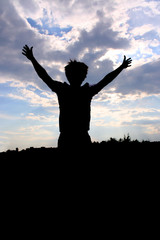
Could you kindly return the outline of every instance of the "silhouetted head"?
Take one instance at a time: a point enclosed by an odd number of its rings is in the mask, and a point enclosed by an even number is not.
[[[69,82],[72,86],[79,87],[85,79],[87,75],[88,70],[88,66],[82,62],[77,62],[75,59],[73,62],[71,59],[67,66],[65,66],[65,73],[67,78]]]

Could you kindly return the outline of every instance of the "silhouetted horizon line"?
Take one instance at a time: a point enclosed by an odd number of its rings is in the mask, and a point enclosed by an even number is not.
[[[131,138],[129,134],[126,137],[124,134],[124,138],[120,138],[118,141],[116,138],[109,137],[111,138],[107,140],[103,140],[99,142],[100,141],[94,141],[90,144],[93,146],[98,145],[117,144],[122,144],[120,143],[124,144],[127,143],[127,144],[131,143],[129,144],[147,144],[145,143],[150,144],[148,143],[152,144],[155,143],[160,144],[160,141],[140,140],[142,141],[135,139],[136,140],[131,140]],[[55,146],[51,147],[44,146],[38,147],[30,146],[32,147],[28,147],[24,149],[19,149],[19,147],[17,147],[14,149],[8,149],[5,151],[0,152],[1,153],[18,152],[31,151],[38,150],[36,151],[40,150],[42,151],[45,150],[55,150],[59,148]]]

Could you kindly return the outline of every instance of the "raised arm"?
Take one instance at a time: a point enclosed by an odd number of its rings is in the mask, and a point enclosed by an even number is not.
[[[98,93],[100,91],[107,85],[117,77],[123,69],[127,68],[131,66],[132,59],[130,58],[126,59],[126,56],[124,56],[124,59],[122,64],[116,69],[110,73],[105,76],[101,81],[92,87],[93,88],[92,91],[96,93]]]
[[[54,91],[56,91],[57,85],[59,82],[56,81],[51,78],[43,67],[38,63],[33,54],[33,47],[30,48],[26,45],[25,45],[22,50],[22,54],[28,58],[32,63],[34,68],[38,75],[48,86],[50,88]]]

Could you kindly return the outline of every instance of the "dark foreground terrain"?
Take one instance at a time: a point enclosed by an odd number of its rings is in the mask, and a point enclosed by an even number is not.
[[[160,146],[160,142],[154,142],[142,141],[144,142],[132,141],[128,138],[122,141],[118,141],[113,138],[106,142],[104,141],[100,143],[92,143],[91,148],[87,150],[81,149],[77,149],[61,151],[56,148],[31,148],[19,151],[18,150],[0,153],[1,175],[3,175],[3,181],[11,181],[17,179],[19,185],[22,179],[27,182],[37,181],[41,181],[48,185],[52,184],[57,185],[62,184],[66,185],[66,181],[76,185],[78,180],[78,184],[88,182],[92,181],[92,187],[101,188],[102,192],[106,186],[111,187],[114,192],[114,186],[124,187],[125,186],[131,190],[133,183],[140,192],[144,187],[154,189],[159,181],[159,163],[160,159],[159,154]]]
[[[1,194],[3,201],[2,207],[5,211],[6,217],[6,209],[10,209],[9,212],[15,211],[12,222],[14,223],[18,208],[22,216],[28,219],[35,224],[35,218],[33,214],[41,220],[44,212],[57,221],[62,217],[67,223],[70,215],[74,220],[77,218],[86,222],[87,229],[90,218],[97,226],[97,221],[106,231],[112,226],[112,233],[120,235],[118,227],[126,233],[133,234],[137,228],[148,234],[148,230],[147,223],[150,230],[152,222],[157,228],[158,222],[154,222],[158,215],[157,211],[159,204],[159,156],[160,142],[145,142],[131,141],[129,138],[124,141],[116,141],[114,138],[107,142],[93,143],[91,149],[83,151],[82,149],[62,152],[55,148],[32,148],[20,151],[8,151],[0,154],[0,162]],[[59,218],[55,217],[56,210]],[[145,230],[141,227],[145,224]],[[49,216],[45,216],[45,221]],[[24,218],[19,217],[20,220]]]
[[[47,148],[43,147],[39,148],[35,148],[31,147],[27,149],[19,151],[18,148],[15,150],[9,150],[5,152],[0,153],[0,159],[7,160],[11,160],[15,162],[17,160],[28,160],[28,161],[32,160],[37,161],[39,160],[56,162],[60,160],[65,161],[73,160],[89,162],[92,161],[105,162],[120,161],[126,160],[135,162],[140,160],[143,161],[147,160],[154,161],[159,159],[160,142],[153,142],[145,141],[141,142],[137,141],[131,141],[130,138],[125,138],[127,139],[116,141],[118,140],[112,138],[108,141],[103,141],[100,143],[96,142],[92,143],[91,148],[89,149],[81,149],[81,148],[69,150],[70,149],[61,151],[57,148]]]

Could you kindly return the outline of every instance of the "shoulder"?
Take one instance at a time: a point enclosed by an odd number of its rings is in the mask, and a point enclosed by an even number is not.
[[[65,82],[61,84],[64,85],[61,87],[68,88],[71,86]]]
[[[87,89],[89,90],[90,86],[89,83],[86,83],[80,88],[88,90]]]
[[[57,93],[58,93],[66,87],[67,83],[64,82],[64,83],[58,81],[54,81],[51,89],[53,89],[51,90]]]
[[[87,84],[83,84],[85,85],[83,86],[88,92],[91,96],[92,97],[98,93],[97,84],[91,85],[89,83],[85,83]]]

